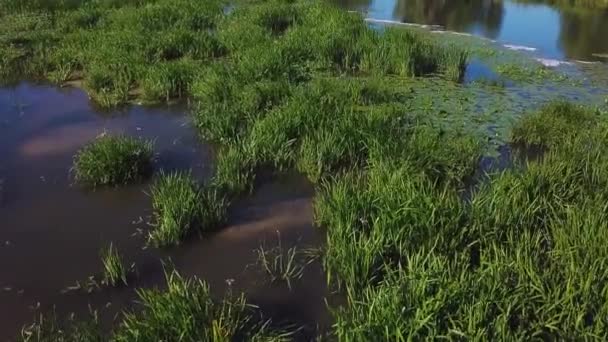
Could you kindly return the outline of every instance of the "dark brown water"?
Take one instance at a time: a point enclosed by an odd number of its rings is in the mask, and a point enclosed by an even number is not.
[[[545,58],[608,61],[608,8],[588,8],[554,5],[561,3],[567,5],[568,1],[554,1],[532,0],[523,1],[499,0],[330,0],[347,9],[364,12],[370,18],[428,25],[438,25],[448,30],[476,34],[492,39],[504,44],[515,45],[521,48],[532,49],[540,56]]]
[[[329,324],[323,297],[327,295],[323,274],[318,264],[310,264],[303,277],[290,291],[286,286],[269,284],[257,266],[255,250],[261,243],[276,244],[278,233],[286,249],[295,244],[303,247],[321,245],[323,234],[312,226],[312,187],[299,175],[271,176],[261,182],[253,196],[239,201],[231,208],[228,226],[212,236],[192,240],[177,248],[162,251],[144,248],[144,235],[150,215],[150,200],[146,194],[149,184],[94,191],[87,191],[71,184],[69,174],[74,152],[102,132],[127,134],[155,139],[156,170],[191,170],[201,182],[209,178],[213,169],[213,149],[198,141],[182,107],[145,108],[134,107],[118,112],[106,113],[95,111],[83,91],[22,84],[14,88],[0,90],[0,340],[11,340],[37,313],[55,310],[60,316],[72,312],[82,315],[86,313],[89,305],[100,312],[106,325],[110,325],[115,314],[133,303],[135,287],[161,286],[164,280],[161,260],[170,261],[183,275],[200,277],[208,282],[215,294],[221,295],[227,289],[227,279],[231,280],[233,290],[246,292],[250,301],[260,306],[269,316],[303,325],[312,330],[318,324]],[[66,288],[100,273],[99,250],[111,242],[116,246],[127,262],[136,264],[137,274],[126,288],[100,290],[89,294],[79,291],[63,292]]]

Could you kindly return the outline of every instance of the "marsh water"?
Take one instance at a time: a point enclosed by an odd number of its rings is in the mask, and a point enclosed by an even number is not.
[[[562,7],[551,5],[541,0],[525,2],[494,0],[331,0],[347,9],[364,13],[368,18],[426,25],[437,25],[446,30],[469,33],[481,36],[520,48],[534,49],[543,58],[594,61],[608,61],[608,9],[588,9],[577,7]]]
[[[268,283],[255,265],[256,257],[254,250],[262,244],[272,247],[280,240],[287,249],[296,244],[302,248],[318,246],[323,242],[322,233],[312,226],[312,187],[300,175],[268,175],[261,178],[254,194],[235,203],[230,211],[228,225],[217,233],[199,239],[195,238],[176,248],[167,250],[145,249],[145,235],[151,219],[150,199],[147,194],[149,183],[125,187],[89,191],[72,184],[70,170],[73,156],[77,150],[100,134],[124,134],[153,139],[155,143],[155,170],[190,170],[203,183],[213,172],[214,151],[211,146],[200,143],[182,106],[148,108],[136,106],[110,112],[97,111],[82,90],[24,83],[14,87],[0,89],[0,242],[0,341],[13,340],[23,326],[37,315],[55,311],[59,317],[70,313],[86,317],[90,308],[98,311],[104,325],[110,326],[117,313],[133,305],[136,287],[163,286],[165,265],[172,265],[185,276],[197,276],[207,281],[215,294],[220,297],[228,290],[245,291],[250,302],[259,305],[267,315],[313,328],[326,317],[324,276],[319,265],[314,263],[307,267],[303,278],[290,290],[285,286]],[[112,242],[129,264],[134,263],[135,271],[127,287],[87,291],[75,289],[77,283],[84,284],[90,276],[99,276],[102,267],[98,251]]]

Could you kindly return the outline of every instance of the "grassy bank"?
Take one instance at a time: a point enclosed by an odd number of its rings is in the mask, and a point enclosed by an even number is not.
[[[201,188],[186,174],[162,175],[151,191],[156,223],[149,240],[157,246],[177,244],[193,232],[212,229],[224,219],[227,201],[253,191],[256,174],[265,169],[295,169],[307,176],[318,188],[314,206],[316,223],[328,233],[323,258],[328,282],[346,296],[347,304],[332,308],[334,317],[333,338],[348,341],[397,341],[446,338],[457,340],[603,339],[608,338],[605,258],[606,186],[608,181],[605,113],[560,102],[527,114],[513,127],[509,145],[515,156],[511,168],[488,175],[475,174],[488,143],[487,131],[479,135],[451,113],[459,108],[448,99],[460,90],[468,53],[420,32],[399,28],[371,29],[359,15],[344,12],[320,2],[276,0],[250,2],[225,11],[221,3],[186,0],[157,2],[86,2],[78,7],[62,1],[53,11],[42,12],[37,1],[25,6],[11,2],[12,13],[0,18],[9,28],[2,36],[5,78],[40,77],[60,82],[79,78],[97,103],[111,107],[138,98],[159,102],[187,96],[194,101],[193,120],[203,139],[221,144],[214,179]],[[228,340],[242,336],[252,339],[267,327],[251,320],[243,297],[219,303],[211,299],[206,284],[169,274],[167,291],[140,290],[143,311],[125,315],[113,334],[118,341],[195,340]],[[280,255],[259,249],[260,262],[273,280],[296,281],[302,272],[294,263],[296,249]],[[423,104],[417,90],[430,89],[430,101]],[[531,149],[542,152],[540,158],[525,159]]]

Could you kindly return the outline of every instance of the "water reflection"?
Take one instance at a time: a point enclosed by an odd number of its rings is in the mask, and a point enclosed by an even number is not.
[[[483,30],[483,34],[491,38],[496,38],[500,30],[504,11],[502,1],[498,0],[472,0],[464,1],[442,0],[435,1],[421,0],[409,0],[407,1],[396,1],[393,14],[393,18],[403,22],[409,22],[431,24],[445,26],[448,30],[461,31],[470,31],[477,28]]]
[[[362,11],[372,18],[394,20],[404,22],[444,26],[448,30],[474,33],[505,43],[535,47],[543,57],[562,59],[603,60],[596,55],[608,54],[608,48],[608,9],[597,9],[565,7],[539,2],[529,3],[495,0],[330,0],[348,9]]]
[[[608,10],[602,10],[598,11],[592,15],[581,15],[579,11],[570,9],[562,11],[561,16],[561,26],[559,43],[562,50],[566,52],[566,57],[574,59],[586,59],[595,54],[603,54],[608,53]],[[608,62],[608,58],[603,60]]]

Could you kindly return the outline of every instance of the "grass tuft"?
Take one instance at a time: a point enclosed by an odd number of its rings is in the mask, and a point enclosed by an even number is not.
[[[102,284],[109,286],[117,286],[121,284],[127,285],[127,276],[128,270],[123,261],[121,256],[116,248],[111,244],[106,248],[102,249],[101,253],[101,257],[103,265],[103,273]]]
[[[127,314],[114,333],[112,340],[118,342],[147,341],[232,341],[237,340],[260,341],[283,341],[289,337],[289,333],[269,329],[268,322],[258,323],[255,308],[247,304],[243,295],[234,297],[226,296],[223,300],[219,301],[212,298],[209,287],[205,282],[197,279],[186,279],[174,271],[167,274],[167,289],[163,291],[156,289],[143,289],[138,291],[141,309]]]
[[[124,136],[115,136],[103,135],[80,150],[74,158],[73,172],[76,182],[90,187],[122,185],[132,183],[139,182],[147,178],[151,174],[152,170],[153,147],[152,142]]]
[[[41,315],[31,324],[27,325],[22,328],[20,336],[17,340],[21,342],[103,342],[104,340],[97,317],[96,315],[90,321],[76,321],[73,316],[65,322],[60,322],[55,315],[47,316]]]
[[[511,143],[529,146],[535,146],[543,148],[549,148],[558,145],[576,134],[583,134],[598,124],[599,117],[597,113],[585,108],[570,103],[562,102],[553,102],[534,113],[523,117],[512,129],[511,138]]]
[[[176,245],[189,235],[196,232],[208,232],[216,228],[224,222],[226,215],[227,203],[225,198],[214,187],[200,188],[190,173],[172,173],[161,175],[152,187],[151,192],[155,221],[153,228],[149,235],[149,242],[158,247]]]

